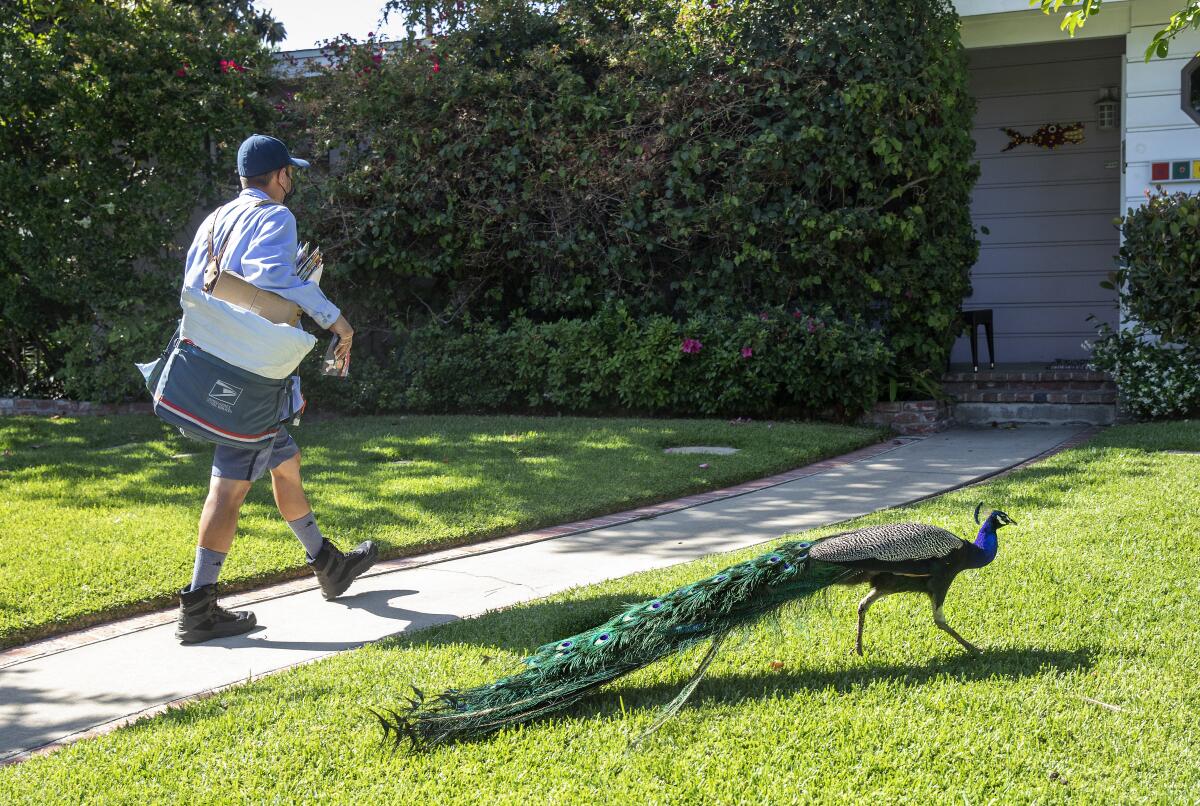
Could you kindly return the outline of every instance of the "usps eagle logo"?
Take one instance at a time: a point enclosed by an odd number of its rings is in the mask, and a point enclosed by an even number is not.
[[[235,405],[238,400],[243,389],[221,380],[217,380],[209,393],[208,397],[213,401],[219,404],[225,404],[220,407],[227,410]]]

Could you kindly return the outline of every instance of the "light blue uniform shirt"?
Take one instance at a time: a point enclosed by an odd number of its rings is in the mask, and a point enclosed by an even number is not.
[[[221,262],[222,268],[240,276],[256,287],[275,293],[295,303],[323,328],[328,328],[340,317],[340,311],[324,294],[316,283],[300,279],[296,273],[297,229],[294,215],[282,204],[273,204],[258,208],[252,206],[270,197],[258,188],[247,188],[233,201],[210,214],[199,228],[188,252],[185,266],[184,287],[202,290],[210,228],[213,233],[213,251],[218,252],[227,235],[229,239]]]
[[[270,197],[258,188],[246,188],[233,201],[210,214],[199,228],[188,252],[185,265],[184,287],[202,291],[208,256],[209,233],[211,228],[214,256],[229,236],[221,262],[222,269],[238,275],[258,288],[275,293],[295,303],[322,327],[327,329],[340,317],[340,310],[324,294],[316,283],[300,279],[296,272],[297,229],[294,215],[282,204],[274,204],[253,208],[259,202]],[[298,377],[293,376],[293,408],[298,411],[303,404]]]

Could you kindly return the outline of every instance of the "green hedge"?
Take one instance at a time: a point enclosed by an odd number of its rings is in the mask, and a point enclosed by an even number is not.
[[[363,407],[500,405],[435,392],[436,328],[451,340],[490,321],[496,339],[526,345],[487,365],[501,373],[522,373],[513,389],[489,392],[506,406],[704,412],[865,406],[882,376],[902,379],[940,370],[954,337],[952,325],[977,248],[969,217],[972,107],[954,10],[948,0],[899,0],[884,13],[851,0],[734,0],[395,2],[395,13],[435,17],[438,39],[382,53],[377,42],[336,44],[331,68],[272,111],[269,55],[249,27],[226,24],[249,8],[243,0],[99,2],[39,0],[21,5],[14,25],[0,26],[7,78],[0,86],[0,174],[7,191],[0,200],[0,388],[108,401],[142,394],[131,362],[155,353],[174,322],[182,256],[176,246],[204,212],[233,191],[233,151],[243,135],[263,127],[282,133],[298,154],[338,157],[328,172],[306,172],[296,206],[303,238],[320,243],[331,260],[325,286],[361,333],[398,333],[405,365],[359,351],[352,397]],[[749,315],[800,308],[820,312],[832,332],[870,334],[862,344],[802,365],[814,372],[848,372],[825,385],[788,380],[776,359],[733,361]],[[642,337],[614,354],[656,356],[619,372],[575,351],[595,342],[582,333],[616,309],[631,323],[612,338]],[[658,350],[692,328],[706,347],[669,365]],[[540,368],[525,338],[535,333],[562,346]],[[825,386],[859,383],[862,389],[830,395]],[[528,399],[535,387],[552,396],[539,404]],[[308,378],[310,390],[337,389]],[[618,377],[620,392],[599,389]]]
[[[358,381],[311,383],[308,391],[319,400],[338,396],[340,406],[361,412],[400,407],[421,411],[503,411],[718,415],[824,414],[853,415],[868,407],[880,396],[883,369],[892,357],[878,334],[857,321],[841,322],[827,309],[810,314],[776,309],[738,316],[700,314],[681,323],[662,315],[635,321],[627,307],[616,303],[587,318],[538,323],[520,316],[504,329],[491,321],[469,321],[457,328],[433,324],[411,331],[390,370],[375,364],[355,371]]]
[[[302,91],[287,113],[298,137],[308,137],[313,151],[334,154],[334,172],[310,182],[302,225],[337,261],[329,280],[356,323],[403,329],[431,318],[493,320],[501,333],[523,316],[534,322],[585,320],[617,299],[638,323],[777,308],[827,306],[837,318],[877,323],[890,349],[889,372],[896,377],[941,370],[954,337],[952,325],[978,251],[968,209],[974,177],[970,128],[973,109],[954,10],[946,0],[898,0],[884,12],[859,0],[549,3],[487,0],[462,3],[392,3],[420,24],[430,6],[445,32],[432,43],[384,53],[377,44],[342,41],[330,51],[335,65]],[[738,385],[737,362],[699,382]]]
[[[162,347],[177,317],[183,258],[177,243],[191,237],[192,215],[235,190],[234,154],[241,139],[275,115],[267,100],[272,58],[260,41],[262,16],[242,0],[204,0],[186,4],[159,0],[30,0],[5,6],[0,34],[4,78],[0,83],[0,359],[0,394],[66,395],[87,400],[113,400],[143,394],[133,360],[145,360]]]

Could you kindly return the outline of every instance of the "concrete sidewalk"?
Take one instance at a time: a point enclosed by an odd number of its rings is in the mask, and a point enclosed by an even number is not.
[[[570,588],[757,544],[787,533],[824,525],[928,497],[1012,467],[1078,438],[1088,429],[1065,427],[1010,430],[956,430],[923,438],[902,440],[848,461],[819,463],[811,474],[795,473],[780,483],[734,488],[733,495],[650,517],[550,538],[516,536],[480,546],[384,563],[333,604],[324,601],[310,581],[293,582],[237,598],[253,601],[260,628],[245,636],[183,648],[173,639],[172,613],[143,617],[0,653],[0,763],[25,758],[32,751],[107,730],[178,701],[385,637],[545,596]]]

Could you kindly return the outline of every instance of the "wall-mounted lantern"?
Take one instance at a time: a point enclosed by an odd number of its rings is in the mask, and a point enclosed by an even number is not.
[[[1113,131],[1117,125],[1120,102],[1118,96],[1117,87],[1107,87],[1102,90],[1100,98],[1095,103],[1097,119],[1097,128],[1101,131]]]

